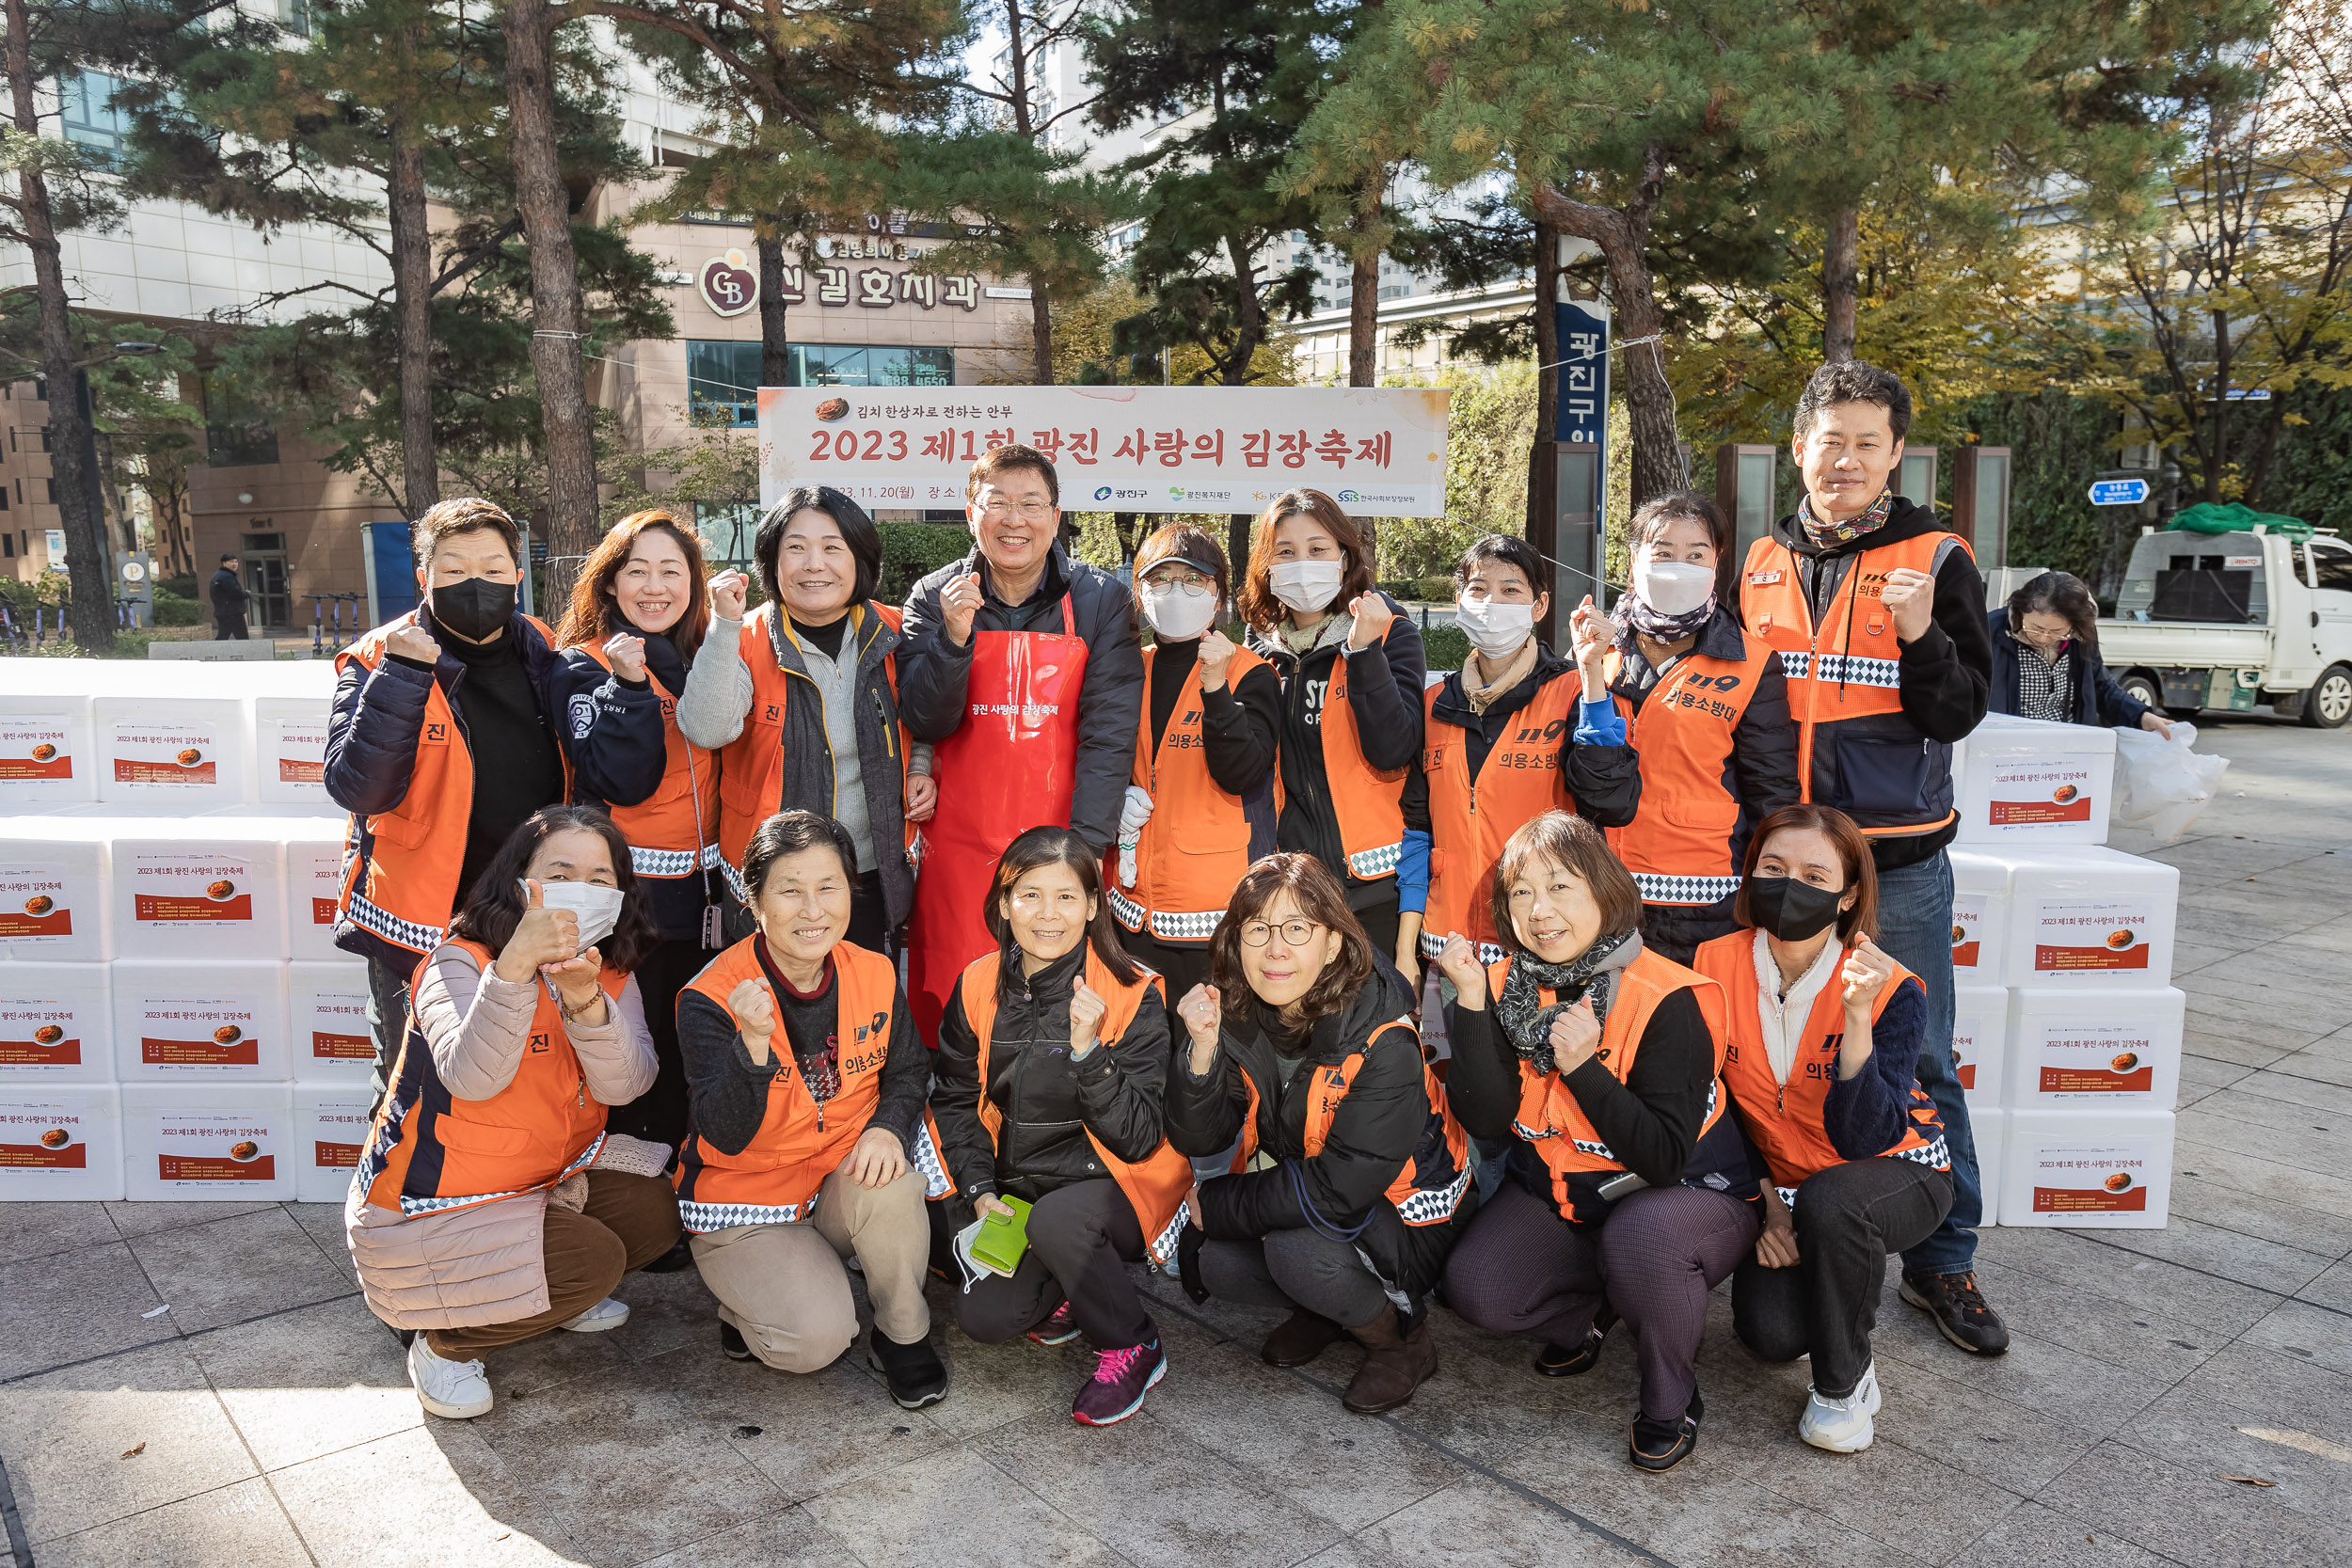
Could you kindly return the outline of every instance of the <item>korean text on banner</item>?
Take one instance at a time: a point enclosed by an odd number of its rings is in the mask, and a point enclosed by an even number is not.
[[[772,505],[796,484],[830,484],[871,508],[961,508],[968,467],[988,450],[1009,443],[1032,446],[1056,465],[1065,511],[1251,513],[1291,487],[1312,487],[1329,493],[1351,516],[1435,516],[1444,515],[1449,392],[1443,388],[1051,387],[898,388],[761,388],[759,398],[761,505]]]

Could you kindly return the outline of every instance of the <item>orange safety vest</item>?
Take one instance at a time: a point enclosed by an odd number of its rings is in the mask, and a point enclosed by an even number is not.
[[[1173,1256],[1184,1221],[1182,1206],[1194,1180],[1190,1161],[1164,1141],[1142,1162],[1131,1164],[1114,1155],[1089,1129],[1086,1136],[1136,1212],[1152,1260],[1164,1263]],[[962,973],[958,983],[961,1007],[977,1041],[977,1113],[995,1148],[1004,1114],[988,1094],[993,1026],[997,1011],[1001,957],[993,953],[975,960]],[[1159,988],[1165,1004],[1164,981],[1148,970],[1136,984],[1121,987],[1089,947],[1085,959],[1085,980],[1105,1002],[1108,1009],[1099,1027],[1097,1049],[1107,1049],[1126,1033],[1148,992]]]
[[[781,1004],[769,990],[780,1023],[771,1037],[771,1059],[777,1061],[761,1126],[742,1151],[729,1155],[690,1132],[674,1179],[683,1228],[700,1234],[750,1225],[795,1223],[811,1217],[821,1184],[841,1164],[866,1130],[880,1097],[880,1077],[891,1042],[898,985],[896,966],[889,958],[844,942],[834,947],[839,1090],[821,1104],[811,1096],[781,1027]],[[688,987],[725,1009],[734,988],[748,978],[769,985],[754,943],[766,940],[756,932],[719,954]],[[951,1191],[928,1114],[918,1129],[911,1163],[924,1174],[930,1197]]]
[[[1856,553],[1823,621],[1815,626],[1793,551],[1771,534],[1753,544],[1742,573],[1740,609],[1746,629],[1782,656],[1792,719],[1799,730],[1799,770],[1805,800],[1842,809],[1869,835],[1907,835],[1934,831],[1955,820],[1949,747],[1924,737],[1901,717],[1899,639],[1879,596],[1891,571],[1906,567],[1931,574],[1947,540],[1968,549],[1959,535],[1927,532]]]
[[[398,806],[365,818],[355,839],[359,852],[346,854],[336,926],[354,926],[421,958],[438,946],[456,900],[472,800],[474,764],[448,694],[436,678],[429,682],[425,711],[408,786]],[[335,659],[339,678],[354,662],[374,672],[386,657],[390,634],[418,621],[413,610],[369,632]],[[557,746],[568,799],[571,772],[568,756]],[[532,617],[522,618],[553,646],[548,628]]]
[[[1360,881],[1394,876],[1401,854],[1404,833],[1402,797],[1410,768],[1384,770],[1372,768],[1365,758],[1348,694],[1349,660],[1343,650],[1333,658],[1331,676],[1318,717],[1326,778],[1348,873]],[[1278,767],[1275,777],[1276,811],[1281,811],[1285,796]],[[1397,618],[1391,614],[1381,634]]]
[[[1406,1225],[1418,1227],[1445,1223],[1456,1213],[1471,1181],[1468,1134],[1451,1114],[1443,1085],[1423,1055],[1424,1090],[1430,1107],[1421,1139],[1384,1195]],[[1365,1062],[1365,1051],[1359,1049],[1338,1064],[1314,1067],[1302,1132],[1304,1156],[1313,1158],[1323,1150],[1335,1118]],[[1244,1071],[1248,1099],[1233,1171],[1245,1170],[1258,1151],[1257,1117],[1262,1100],[1255,1082]],[[1373,1029],[1365,1048],[1391,1030],[1403,1028],[1411,1038],[1411,1050],[1422,1052],[1419,1037],[1408,1016]]]
[[[1730,1017],[1723,1076],[1749,1136],[1764,1158],[1785,1201],[1807,1177],[1846,1161],[1830,1141],[1824,1123],[1824,1105],[1836,1078],[1845,1022],[1841,990],[1835,977],[1819,993],[1810,1011],[1788,1083],[1776,1082],[1762,1034],[1759,983],[1755,954],[1756,931],[1743,929],[1701,944],[1693,964],[1728,993]],[[1937,1108],[1914,1078],[1909,1127],[1881,1157],[1902,1158],[1943,1170],[1950,1166],[1948,1150]],[[1912,973],[1897,963],[1893,976],[1875,1000],[1874,1023]]]
[[[1426,736],[1422,759],[1431,828],[1427,900],[1420,942],[1422,954],[1432,958],[1442,953],[1448,933],[1459,932],[1472,943],[1482,963],[1495,963],[1505,956],[1492,919],[1493,873],[1508,835],[1533,817],[1553,810],[1575,811],[1561,764],[1563,744],[1575,726],[1581,691],[1580,674],[1571,668],[1538,688],[1527,706],[1512,717],[1510,730],[1491,747],[1476,778],[1470,776],[1467,734],[1460,726],[1437,721],[1434,710],[1442,685],[1424,691]]]
[[[1723,1082],[1725,999],[1723,988],[1708,977],[1645,949],[1618,975],[1595,1055],[1621,1084],[1628,1080],[1651,1018],[1662,1001],[1679,990],[1692,990],[1715,1045],[1717,1076],[1695,1144],[1716,1126],[1727,1105]],[[1524,1058],[1519,1061],[1522,1093],[1512,1129],[1541,1159],[1551,1177],[1551,1199],[1565,1216],[1574,1212],[1570,1179],[1574,1173],[1626,1169],[1595,1128],[1560,1073],[1540,1073]],[[1501,997],[1513,958],[1488,967],[1489,998]],[[1549,988],[1538,992],[1542,1005],[1549,1006],[1558,999]]]
[[[753,683],[753,700],[739,736],[721,750],[719,832],[720,863],[739,900],[751,903],[739,873],[749,838],[761,823],[781,809],[783,761],[781,737],[793,677],[777,663],[769,625],[779,610],[772,600],[753,609],[739,628],[739,653]],[[852,655],[859,646],[864,615],[870,611],[895,631],[901,626],[901,612],[896,608],[871,601],[852,607],[844,653]],[[902,724],[884,732],[893,755],[903,774],[907,746]],[[896,693],[896,656],[885,663],[886,677]],[[782,635],[792,637],[787,617]]]
[[[647,678],[660,700],[666,752],[665,770],[660,785],[648,799],[633,806],[608,805],[608,813],[629,847],[633,869],[638,878],[680,879],[720,864],[720,759],[714,752],[694,746],[680,731],[675,721],[676,697],[647,671]],[[610,671],[612,660],[600,645],[582,642],[579,648]]]
[[[1603,830],[1609,845],[1633,877],[1645,904],[1708,906],[1733,895],[1740,883],[1740,861],[1733,851],[1741,811],[1729,772],[1736,731],[1754,694],[1771,651],[1750,644],[1745,658],[1736,661],[1690,652],[1675,661],[1651,690],[1637,714],[1624,695],[1613,698],[1639,760],[1643,789],[1634,821],[1623,827]],[[1611,649],[1605,672],[1613,686],[1624,662],[1621,650]]]
[[[592,1162],[603,1144],[608,1107],[587,1096],[585,1075],[565,1032],[561,1006],[547,980],[539,978],[536,1008],[518,1067],[507,1087],[487,1101],[455,1099],[441,1085],[412,1000],[389,1089],[376,1113],[356,1178],[370,1203],[409,1216],[472,1206],[551,1187]],[[614,1009],[628,977],[608,966],[598,977]],[[461,940],[451,944],[471,954],[486,974],[495,958],[485,944]]]
[[[1152,817],[1143,826],[1135,853],[1136,876],[1133,889],[1125,888],[1115,859],[1106,860],[1104,874],[1113,914],[1125,928],[1174,943],[1205,943],[1215,932],[1234,887],[1249,864],[1252,835],[1243,797],[1224,792],[1208,771],[1203,746],[1203,696],[1196,659],[1155,747],[1151,735],[1148,699],[1138,728],[1130,779],[1152,797]],[[1265,660],[1246,649],[1237,649],[1225,673],[1228,690]],[[1144,649],[1144,691],[1150,692],[1151,671],[1158,647]]]

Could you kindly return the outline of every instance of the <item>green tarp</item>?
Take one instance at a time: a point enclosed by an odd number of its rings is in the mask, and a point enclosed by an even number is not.
[[[2313,531],[2312,526],[2296,517],[2259,512],[2239,503],[2201,503],[2185,508],[2175,515],[2169,525],[2169,530],[2210,535],[2249,531],[2259,525],[2268,532],[2295,540],[2310,539]]]

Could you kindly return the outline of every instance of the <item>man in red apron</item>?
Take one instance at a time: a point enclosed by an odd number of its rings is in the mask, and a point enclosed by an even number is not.
[[[994,863],[1017,833],[1038,824],[1073,828],[1101,854],[1116,836],[1143,701],[1143,671],[1130,594],[1114,575],[1072,561],[1057,544],[1060,518],[1057,475],[1045,456],[1024,445],[995,447],[973,466],[967,481],[967,514],[977,550],[918,581],[907,599],[898,669],[900,713],[914,736],[932,743],[939,808],[924,832],[908,944],[908,995],[918,1028],[932,1041],[947,996],[965,965],[994,946],[982,920]]]

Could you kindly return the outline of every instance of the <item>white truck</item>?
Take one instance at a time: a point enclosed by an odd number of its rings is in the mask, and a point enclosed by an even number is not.
[[[2147,529],[2136,543],[2113,617],[2099,621],[2100,656],[2120,685],[2142,702],[2184,718],[2201,708],[2250,711],[2259,702],[2314,727],[2336,728],[2352,717],[2352,546],[2324,529],[2306,541],[2291,539],[2258,526],[2249,531],[2213,534]]]

